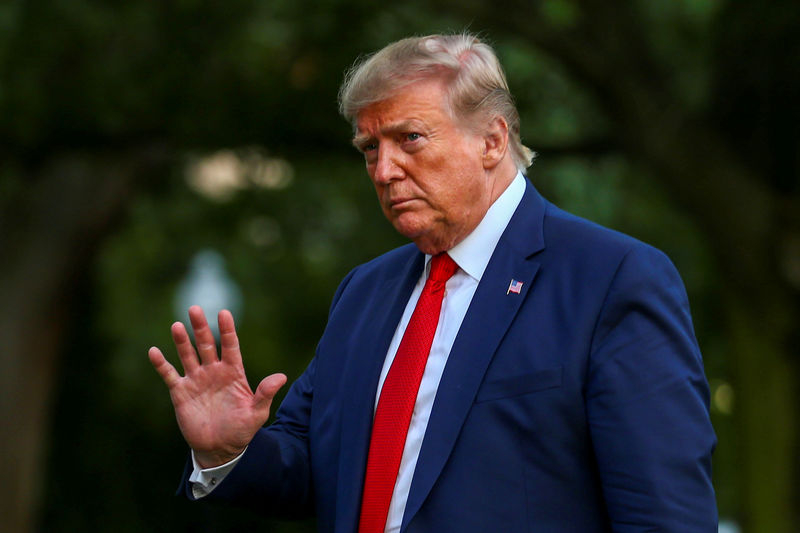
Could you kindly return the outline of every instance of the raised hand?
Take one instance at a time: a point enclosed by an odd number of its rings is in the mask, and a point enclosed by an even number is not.
[[[185,375],[181,376],[157,347],[151,347],[148,354],[151,362],[168,387],[179,427],[186,441],[194,452],[196,461],[203,467],[207,468],[224,464],[239,455],[268,418],[272,401],[276,393],[288,380],[284,374],[273,374],[263,379],[253,394],[246,378],[232,314],[224,309],[218,316],[221,346],[221,358],[217,356],[215,340],[200,306],[192,306],[188,311],[197,344],[196,352],[183,323],[177,322],[172,325],[171,332]]]

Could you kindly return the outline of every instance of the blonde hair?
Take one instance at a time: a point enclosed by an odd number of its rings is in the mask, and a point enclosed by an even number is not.
[[[384,100],[402,88],[420,80],[437,77],[447,80],[449,105],[452,117],[470,122],[477,117],[503,117],[508,125],[511,155],[517,167],[522,171],[529,166],[536,155],[521,142],[519,116],[503,70],[492,48],[471,34],[435,35],[406,38],[390,44],[373,54],[359,59],[347,72],[339,92],[339,111],[353,125],[358,113],[370,104]]]

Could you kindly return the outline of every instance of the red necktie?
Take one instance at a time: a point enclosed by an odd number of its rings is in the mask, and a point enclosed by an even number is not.
[[[459,267],[445,252],[432,257],[430,273],[407,327],[382,388],[375,413],[369,451],[358,533],[383,533],[416,398],[438,323],[446,283]]]

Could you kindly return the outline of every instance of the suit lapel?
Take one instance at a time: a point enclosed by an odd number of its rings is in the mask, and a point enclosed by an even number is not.
[[[479,284],[452,348],[439,386],[416,467],[404,515],[401,531],[405,530],[423,503],[444,467],[474,400],[490,362],[500,342],[532,287],[539,265],[531,256],[545,247],[542,230],[545,202],[528,182],[524,196],[496,248]],[[508,292],[511,279],[522,282],[520,293]]]
[[[389,345],[409,297],[422,271],[425,256],[419,252],[412,255],[398,276],[384,282],[379,294],[384,297],[375,299],[376,304],[370,308],[371,322],[377,326],[373,329],[362,333],[359,337],[359,344],[348,357],[343,373],[342,392],[345,397],[342,402],[339,471],[338,479],[336,531],[351,533],[357,529],[361,498],[374,411],[375,395],[380,374]]]

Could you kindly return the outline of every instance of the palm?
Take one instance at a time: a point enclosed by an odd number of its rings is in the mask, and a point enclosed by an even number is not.
[[[226,310],[220,313],[221,358],[217,357],[215,342],[201,309],[195,305],[189,311],[197,345],[196,352],[182,323],[172,325],[172,335],[185,372],[183,378],[165,359],[160,350],[152,347],[149,353],[150,360],[168,387],[181,432],[202,466],[215,466],[233,458],[241,452],[268,418],[272,399],[287,378],[281,374],[275,374],[264,379],[253,394],[245,376],[232,316]]]
[[[242,373],[223,362],[202,366],[194,371],[186,382],[179,382],[170,392],[179,426],[186,439],[195,450],[212,450],[227,445],[241,448],[246,445],[252,435],[250,428],[262,425],[266,419],[268,411],[262,415],[261,411],[253,408],[253,394]]]

